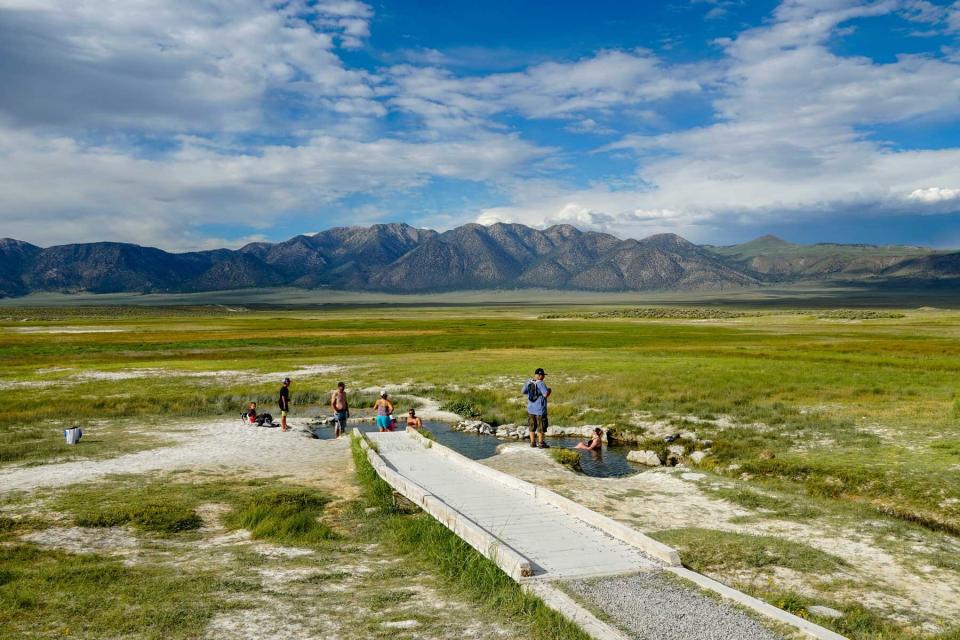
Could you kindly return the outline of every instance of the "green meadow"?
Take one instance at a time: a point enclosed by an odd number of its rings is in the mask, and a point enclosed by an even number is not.
[[[646,431],[650,422],[666,423],[714,442],[701,470],[719,479],[709,496],[789,523],[827,518],[851,527],[866,521],[883,523],[885,549],[896,554],[901,538],[937,536],[926,563],[960,581],[960,567],[954,560],[960,528],[960,312],[930,308],[854,310],[773,306],[625,308],[591,303],[582,305],[354,306],[292,310],[212,306],[122,307],[0,307],[0,468],[115,455],[164,445],[183,419],[234,417],[253,399],[276,416],[275,395],[282,376],[291,374],[295,416],[322,413],[330,388],[344,379],[356,403],[370,401],[372,388],[400,384],[399,405],[429,397],[448,410],[500,424],[525,420],[520,385],[535,367],[545,367],[551,388],[551,425],[604,425],[619,439],[655,448]],[[846,561],[809,550],[795,554],[769,535],[717,534],[706,524],[657,534],[680,549],[687,564],[707,573],[742,570],[773,564],[795,572],[830,572]],[[275,525],[276,513],[298,499],[321,514],[327,501],[300,494],[233,493],[223,500],[237,505],[227,524],[256,531],[264,519],[268,539],[307,535],[311,544],[327,545],[330,529],[311,529],[308,522]],[[103,513],[81,513],[77,505],[62,506],[97,526],[97,519],[165,535],[191,535],[193,502],[182,496],[160,515],[121,506]],[[877,604],[861,614],[864,624],[837,628],[854,637],[955,637],[946,625],[927,629]],[[225,588],[205,573],[184,586],[175,575],[158,578],[158,590],[207,594]],[[753,592],[801,613],[807,596],[759,586]],[[40,569],[67,560],[48,552],[23,550],[22,561]],[[76,423],[88,431],[81,447],[65,446],[60,431]],[[212,615],[203,596],[192,610],[191,625]],[[837,601],[856,601],[856,586],[837,587]]]

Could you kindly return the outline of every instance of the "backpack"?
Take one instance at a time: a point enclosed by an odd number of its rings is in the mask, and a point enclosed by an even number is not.
[[[538,382],[530,379],[527,384],[526,394],[529,402],[533,403],[537,401],[542,395],[539,389]]]

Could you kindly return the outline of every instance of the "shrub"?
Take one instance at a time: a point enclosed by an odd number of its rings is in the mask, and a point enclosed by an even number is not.
[[[567,467],[576,472],[581,471],[580,456],[579,452],[570,449],[560,448],[551,448],[550,453],[551,457],[557,462]]]

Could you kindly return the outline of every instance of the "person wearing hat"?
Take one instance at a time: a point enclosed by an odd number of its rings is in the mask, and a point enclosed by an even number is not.
[[[289,377],[285,377],[281,388],[279,392],[279,400],[278,404],[281,411],[281,431],[288,432],[287,419],[290,404],[289,387],[291,383],[291,379]]]
[[[548,427],[547,406],[547,399],[551,393],[551,389],[544,383],[545,371],[541,368],[537,368],[532,379],[528,380],[521,391],[528,398],[528,422],[531,447],[550,448],[543,440]]]
[[[376,423],[379,431],[384,432],[390,430],[394,408],[393,404],[388,398],[388,392],[384,389],[372,407],[377,410]]]

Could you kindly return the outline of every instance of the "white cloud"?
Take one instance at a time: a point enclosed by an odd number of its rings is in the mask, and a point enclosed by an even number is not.
[[[301,216],[318,225],[308,214],[353,193],[378,200],[362,219],[390,216],[389,196],[424,186],[436,177],[483,182],[507,198],[507,204],[481,211],[481,221],[513,220],[544,225],[565,222],[627,236],[672,231],[704,240],[722,224],[757,223],[852,211],[948,213],[958,206],[954,189],[927,185],[960,185],[960,149],[906,150],[869,135],[876,125],[908,126],[914,120],[954,122],[960,115],[960,59],[946,46],[944,55],[903,55],[888,63],[836,53],[832,45],[862,18],[894,13],[941,33],[960,30],[960,1],[948,6],[917,1],[786,0],[762,25],[717,42],[722,61],[674,65],[645,50],[603,50],[576,60],[519,62],[514,52],[496,56],[483,49],[397,51],[406,62],[369,72],[346,65],[340,51],[363,46],[370,33],[373,8],[356,0],[235,0],[87,2],[60,0],[0,0],[0,212],[4,233],[43,244],[111,238],[179,248],[209,246],[196,229],[206,223],[269,229],[279,216]],[[599,151],[636,158],[636,174],[613,176],[608,183],[576,189],[544,178],[576,167],[579,150],[546,148],[526,140],[506,116],[555,120],[569,132],[626,136]],[[639,128],[663,131],[678,96],[712,104],[715,118],[709,125],[653,135],[638,135]],[[470,214],[456,210],[430,218],[438,224],[454,224]],[[483,63],[486,73],[462,72]]]
[[[923,35],[934,34],[941,30],[950,33],[960,31],[960,1],[956,1],[949,5],[940,5],[924,0],[906,0],[901,6],[901,14],[910,21],[930,25],[935,31],[920,34]]]
[[[211,223],[269,227],[284,215],[308,213],[352,193],[377,193],[383,195],[424,185],[434,176],[475,181],[492,181],[518,170],[546,152],[511,135],[488,134],[471,140],[415,143],[391,139],[357,141],[316,134],[299,146],[265,145],[257,155],[230,153],[185,138],[177,151],[156,159],[137,157],[109,147],[83,145],[70,138],[39,137],[33,134],[0,129],[0,158],[5,169],[0,174],[0,210],[4,213],[4,234],[41,244],[115,239],[182,248],[195,245],[192,228]]]
[[[172,0],[162,3],[149,0],[126,0],[121,3],[39,0],[28,2],[0,0],[0,86],[5,87],[0,116],[21,126],[82,126],[142,130],[240,130],[261,127],[271,118],[263,101],[280,90],[343,112],[377,113],[370,77],[366,72],[346,69],[333,50],[335,37],[357,40],[365,30],[351,21],[366,5],[354,2],[321,3],[312,7],[305,2],[270,3],[259,0]]]
[[[716,219],[766,221],[815,217],[834,210],[839,216],[858,209],[876,215],[904,212],[909,204],[902,196],[922,184],[960,184],[960,149],[903,150],[866,135],[872,125],[904,122],[918,117],[956,119],[960,114],[960,64],[927,56],[902,56],[892,63],[878,63],[863,57],[842,57],[831,52],[826,43],[850,19],[890,12],[896,5],[886,2],[859,5],[843,2],[786,2],[778,8],[773,22],[722,42],[727,58],[721,93],[715,104],[719,121],[712,125],[653,136],[631,135],[607,147],[606,151],[633,150],[640,161],[638,176],[653,188],[633,192],[627,206],[678,211],[680,216],[709,214]],[[589,199],[583,205],[598,209]]]
[[[390,84],[384,91],[395,97],[391,103],[395,108],[422,116],[431,127],[450,128],[451,124],[460,125],[505,112],[514,112],[530,118],[579,119],[592,112],[603,112],[652,103],[684,93],[697,93],[703,89],[704,70],[697,66],[666,68],[656,56],[644,51],[615,51],[606,51],[572,62],[547,62],[531,66],[521,72],[499,73],[476,77],[459,77],[448,69],[399,65],[390,69]]]
[[[338,32],[341,44],[344,48],[355,49],[362,47],[365,39],[370,36],[369,22],[373,15],[373,10],[368,4],[354,0],[320,0],[314,4],[310,5],[305,2],[301,5],[301,11],[309,14],[316,13],[316,23]]]
[[[911,192],[908,197],[910,200],[914,200],[926,203],[938,203],[960,199],[960,189],[955,189],[935,187],[917,189]]]

